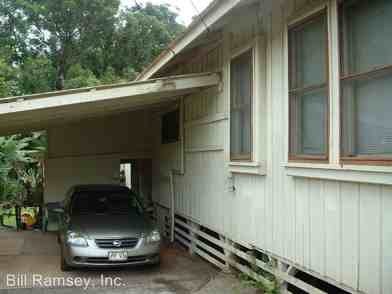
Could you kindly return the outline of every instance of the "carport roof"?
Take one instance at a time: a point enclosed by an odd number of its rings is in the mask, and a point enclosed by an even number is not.
[[[203,73],[201,74],[183,75],[151,80],[86,88],[53,92],[41,94],[0,99],[0,135],[22,132],[46,129],[52,125],[58,124],[62,124],[67,121],[78,120],[89,117],[93,117],[137,109],[144,108],[148,106],[174,100],[181,96],[193,93],[201,89],[216,86],[220,83],[220,77],[218,73]]]

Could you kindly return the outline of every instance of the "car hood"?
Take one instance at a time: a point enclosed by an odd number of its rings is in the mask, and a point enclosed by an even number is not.
[[[149,234],[154,228],[151,223],[145,216],[136,214],[122,215],[100,215],[88,214],[90,215],[73,216],[71,222],[71,228],[84,234],[93,239],[98,238],[113,238],[139,237],[143,234]]]

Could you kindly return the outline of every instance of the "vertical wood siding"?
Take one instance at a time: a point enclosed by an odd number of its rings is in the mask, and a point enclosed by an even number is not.
[[[359,291],[372,294],[392,294],[392,187],[377,185],[289,177],[283,165],[286,160],[287,123],[285,94],[284,43],[285,7],[299,10],[304,1],[283,1],[273,1],[271,12],[263,13],[263,21],[249,20],[261,26],[267,41],[267,91],[265,95],[267,112],[267,176],[239,174],[229,175],[227,157],[227,132],[230,122],[226,119],[205,124],[198,124],[201,120],[214,117],[219,114],[228,115],[227,94],[216,90],[203,92],[184,98],[185,136],[185,175],[175,177],[175,203],[177,211],[212,229],[219,231],[239,243],[246,243],[282,257],[318,274]],[[167,174],[178,157],[178,145],[161,146],[158,141],[154,158],[155,177],[154,192],[156,196],[155,200],[168,207],[169,201]],[[181,72],[195,72],[218,68],[225,69],[224,47],[219,46],[203,58],[185,65]],[[252,25],[250,31],[242,31],[242,37],[257,34]],[[232,34],[230,38],[234,42],[244,42],[238,35]],[[232,49],[236,45],[224,43]]]

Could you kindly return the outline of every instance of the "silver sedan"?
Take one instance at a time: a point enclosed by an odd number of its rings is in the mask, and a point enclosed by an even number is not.
[[[146,264],[159,264],[160,258],[161,236],[156,227],[150,222],[136,196],[127,187],[110,185],[85,185],[72,187],[67,194],[64,202],[64,206],[60,224],[59,241],[61,248],[61,270],[66,271],[78,267],[113,267]]]

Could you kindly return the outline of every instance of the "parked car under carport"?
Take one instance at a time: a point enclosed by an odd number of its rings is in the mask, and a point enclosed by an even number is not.
[[[115,267],[136,265],[159,264],[160,258],[161,237],[157,227],[151,221],[139,202],[138,197],[126,187],[113,185],[79,185],[70,188],[65,198],[63,212],[60,223],[59,240],[61,251],[61,269],[66,271],[76,267]]]

